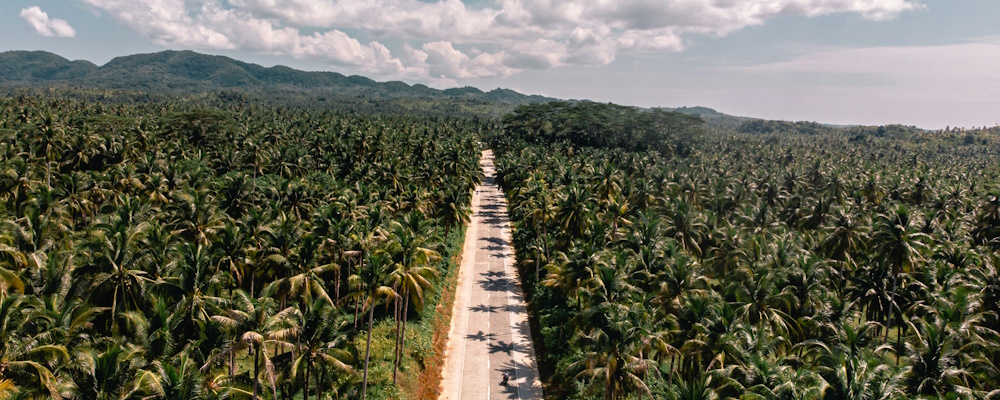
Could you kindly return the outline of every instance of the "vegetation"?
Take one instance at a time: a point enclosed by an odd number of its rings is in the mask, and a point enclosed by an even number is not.
[[[504,130],[489,140],[497,153],[498,177],[509,200],[518,263],[528,296],[548,398],[665,398],[669,399],[756,398],[890,399],[895,398],[997,398],[1000,393],[1000,191],[1000,128],[929,132],[900,126],[835,128],[809,123],[753,122],[726,126],[668,125],[656,135],[663,140],[646,145],[631,134],[649,128],[649,114],[612,105],[588,105],[584,108],[554,105],[521,107],[504,120]],[[589,131],[578,129],[581,110],[587,112]],[[682,117],[663,112],[658,116],[669,120]]]
[[[281,66],[267,68],[221,56],[211,56],[188,51],[169,51],[118,57],[99,67],[87,61],[70,61],[49,52],[8,51],[0,53],[0,86],[72,89],[83,87],[94,89],[113,89],[154,93],[192,94],[223,90],[236,91],[243,93],[267,93],[267,98],[277,94],[284,98],[309,98],[314,102],[334,103],[349,99],[376,100],[423,99],[449,104],[471,104],[514,105],[553,100],[540,96],[528,96],[510,90],[498,89],[486,92],[470,87],[458,89],[439,90],[418,84],[412,86],[399,81],[379,82],[360,76],[346,76],[333,72],[305,72]]]
[[[422,116],[360,115],[257,103],[242,96],[221,95],[110,101],[19,96],[0,99],[0,309],[0,398],[173,399],[253,398],[400,398],[417,391],[414,380],[431,352],[432,314],[459,248],[472,188],[480,181],[478,133],[482,126],[469,119]]]

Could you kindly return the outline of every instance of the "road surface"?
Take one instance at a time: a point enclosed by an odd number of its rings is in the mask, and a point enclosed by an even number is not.
[[[472,215],[466,238],[445,358],[440,400],[525,399],[542,399],[542,393],[523,294],[518,283],[514,266],[514,253],[510,245],[510,229],[506,201],[495,181],[492,151],[483,151],[481,162],[486,176],[482,184],[477,188],[472,201]],[[504,371],[509,373],[509,385],[499,385]]]

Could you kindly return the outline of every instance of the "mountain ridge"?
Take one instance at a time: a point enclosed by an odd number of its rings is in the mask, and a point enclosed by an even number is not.
[[[317,92],[335,92],[340,95],[397,98],[415,97],[428,98],[451,98],[519,104],[553,101],[557,99],[536,95],[526,95],[507,89],[498,88],[488,92],[472,87],[455,88],[440,90],[421,84],[409,84],[399,81],[380,82],[358,75],[349,76],[330,71],[303,71],[280,65],[268,67],[241,61],[224,56],[202,54],[188,50],[167,50],[155,53],[146,53],[117,57],[100,66],[88,61],[72,61],[53,53],[42,51],[9,51],[0,53],[0,86],[14,87],[77,86],[157,92],[189,92],[230,89],[251,91],[274,90],[299,90]]]
[[[210,91],[234,90],[252,93],[269,92],[304,92],[323,96],[383,99],[445,99],[483,103],[497,103],[508,106],[562,100],[544,96],[523,94],[513,90],[501,88],[485,91],[469,86],[444,89],[435,89],[422,84],[409,84],[399,81],[380,82],[358,75],[348,76],[334,71],[304,71],[281,65],[266,67],[224,56],[203,54],[188,50],[167,50],[153,53],[144,53],[116,57],[101,66],[85,60],[70,60],[54,53],[43,51],[12,51],[0,52],[0,88],[19,88],[81,87],[103,89],[115,89],[154,93],[194,93]],[[736,125],[754,118],[731,116],[706,107],[663,108],[662,109],[700,116],[711,124]]]

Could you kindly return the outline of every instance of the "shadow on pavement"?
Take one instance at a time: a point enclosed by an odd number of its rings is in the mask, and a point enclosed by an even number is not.
[[[492,339],[494,335],[491,333],[488,334],[480,330],[478,333],[474,334],[470,334],[466,335],[466,339],[470,340],[485,341],[488,339]]]

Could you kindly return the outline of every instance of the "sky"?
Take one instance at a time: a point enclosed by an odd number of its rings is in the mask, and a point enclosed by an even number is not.
[[[182,49],[227,56],[265,66],[283,65],[308,71],[330,71],[442,88],[474,86],[487,91],[498,87],[566,99],[582,99],[648,107],[706,106],[731,115],[837,124],[904,124],[926,128],[998,126],[1000,117],[1000,9],[998,0],[0,0],[0,50],[42,50],[101,65],[118,56]]]

